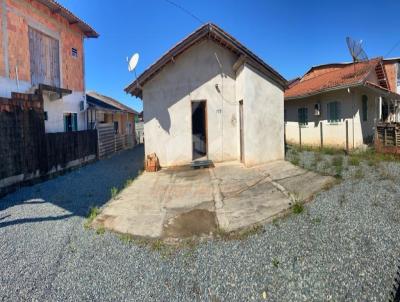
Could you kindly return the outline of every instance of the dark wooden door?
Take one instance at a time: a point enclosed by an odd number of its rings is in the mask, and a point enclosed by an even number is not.
[[[239,117],[240,135],[240,161],[243,162],[244,162],[244,130],[243,109],[243,100],[239,101]]]
[[[29,37],[30,67],[31,81],[33,85],[45,84],[57,87],[60,87],[60,73],[59,50],[59,41],[33,28],[29,27],[29,32],[28,30]]]

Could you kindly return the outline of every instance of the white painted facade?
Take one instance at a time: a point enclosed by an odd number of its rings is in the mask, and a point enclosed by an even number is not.
[[[11,79],[6,77],[0,76],[0,97],[10,98],[12,92],[18,92],[23,93],[28,92],[31,88],[32,84],[30,82],[22,81],[18,81],[18,83],[15,79]]]
[[[77,113],[77,123],[78,131],[82,130],[86,130],[87,126],[86,117],[86,111],[81,111],[80,104],[81,100],[86,104],[85,96],[85,92],[73,92],[72,94],[64,96],[62,98],[54,100],[50,100],[48,96],[44,95],[44,111],[47,112],[47,120],[45,120],[45,129],[46,133],[61,132],[65,132],[64,125],[64,113]]]
[[[192,162],[192,138],[191,101],[206,101],[207,136],[208,148],[207,158],[215,162],[239,160],[240,154],[239,101],[243,100],[244,122],[244,162],[247,166],[284,158],[283,90],[270,79],[260,73],[245,63],[236,71],[232,68],[239,57],[211,40],[205,40],[189,48],[172,62],[168,64],[148,82],[142,88],[143,94],[145,149],[146,154],[156,153],[159,158],[161,166],[183,165]]]
[[[60,132],[64,132],[64,113],[77,113],[77,122],[78,130],[83,130],[87,129],[86,116],[86,111],[80,111],[80,102],[83,101],[86,109],[86,100],[84,92],[73,91],[72,94],[64,96],[61,99],[51,100],[45,93],[43,97],[44,109],[47,114],[48,118],[45,122],[45,129],[46,133]],[[24,81],[18,81],[0,76],[0,97],[11,98],[11,92],[28,93],[34,93],[35,86],[33,88],[31,83]]]
[[[346,148],[346,120],[348,125],[347,135],[348,147],[351,149],[362,147],[365,143],[371,142],[375,131],[376,122],[379,121],[379,99],[380,95],[370,89],[360,87],[358,88],[343,89],[301,99],[289,100],[285,100],[285,126],[286,142],[290,144],[300,144],[300,137],[302,145],[317,146],[321,146],[321,134],[323,146],[341,148]],[[336,101],[340,103],[340,120],[337,122],[329,122],[327,110],[328,103]],[[298,108],[308,108],[308,125],[300,125],[298,119]],[[362,117],[362,95],[367,96],[367,119],[365,122]],[[314,104],[320,104],[320,115],[314,115]]]

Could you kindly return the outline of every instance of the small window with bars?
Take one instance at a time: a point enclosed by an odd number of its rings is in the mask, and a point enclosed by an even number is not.
[[[72,48],[71,51],[71,53],[72,57],[77,58],[78,58],[78,50],[76,48]]]

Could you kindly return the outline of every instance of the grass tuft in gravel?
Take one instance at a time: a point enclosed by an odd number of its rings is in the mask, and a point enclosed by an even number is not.
[[[311,222],[316,225],[321,223],[321,218],[320,217],[316,217],[316,218],[311,219]]]
[[[112,187],[110,191],[111,193],[111,198],[114,199],[115,199],[118,194],[119,191],[118,188],[114,187]]]
[[[103,235],[105,232],[105,228],[102,226],[96,229],[96,234],[99,235]]]
[[[335,177],[340,178],[342,177],[343,167],[343,156],[339,155],[335,155],[332,159],[332,164],[335,169]]]
[[[99,215],[100,211],[101,210],[97,207],[90,207],[88,214],[87,213],[87,218],[84,225],[85,228],[89,228],[94,219]]]
[[[279,219],[280,218],[276,217],[274,219],[273,217],[272,223],[275,227],[279,227]]]
[[[134,241],[134,237],[130,234],[121,234],[120,233],[119,238],[123,243],[128,244],[133,243]]]
[[[354,179],[359,180],[363,179],[365,175],[363,170],[360,166],[359,168],[355,170],[353,177]]]
[[[303,212],[304,210],[304,206],[301,202],[297,201],[292,205],[291,209],[292,207],[292,212],[295,214],[299,214]]]
[[[359,166],[360,164],[360,159],[357,157],[352,155],[352,156],[349,157],[348,164],[352,166]]]
[[[290,160],[291,163],[295,165],[299,165],[300,161],[299,157],[295,155],[293,155],[293,156]]]
[[[149,246],[151,250],[159,253],[163,256],[170,256],[173,252],[175,249],[170,245],[166,244],[163,240],[159,239],[155,240],[153,240],[149,241]]]
[[[129,178],[131,179],[127,179],[124,185],[124,189],[125,188],[129,187],[133,182],[134,180],[134,178]]]
[[[389,180],[394,182],[396,180],[396,176],[391,173],[388,169],[387,167],[382,165],[379,169],[379,179],[382,180]]]
[[[323,155],[322,157],[321,153],[316,152],[315,154],[314,152],[314,159],[316,163],[317,161],[317,163],[322,161],[323,159]]]
[[[276,268],[278,268],[280,263],[278,259],[274,258],[272,261],[272,265]]]

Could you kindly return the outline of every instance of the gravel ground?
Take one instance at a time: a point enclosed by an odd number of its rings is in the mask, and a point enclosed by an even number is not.
[[[135,175],[142,164],[143,148],[136,148],[41,184],[24,188],[0,200],[0,296],[3,301],[33,300],[42,301],[234,301],[263,300],[263,292],[269,301],[386,301],[389,297],[400,251],[400,186],[400,164],[386,163],[375,166],[362,165],[347,167],[345,159],[342,182],[328,191],[322,192],[311,202],[307,204],[301,214],[293,214],[265,226],[262,232],[241,241],[206,241],[193,249],[183,249],[171,256],[131,243],[126,243],[114,234],[108,233],[101,235],[92,230],[86,230],[83,226],[89,205],[102,205],[108,200],[111,186],[122,187],[126,179]],[[298,154],[290,152],[287,159],[296,157],[300,165],[328,173],[336,173],[337,169],[332,165],[332,156],[315,156],[311,151]]]

